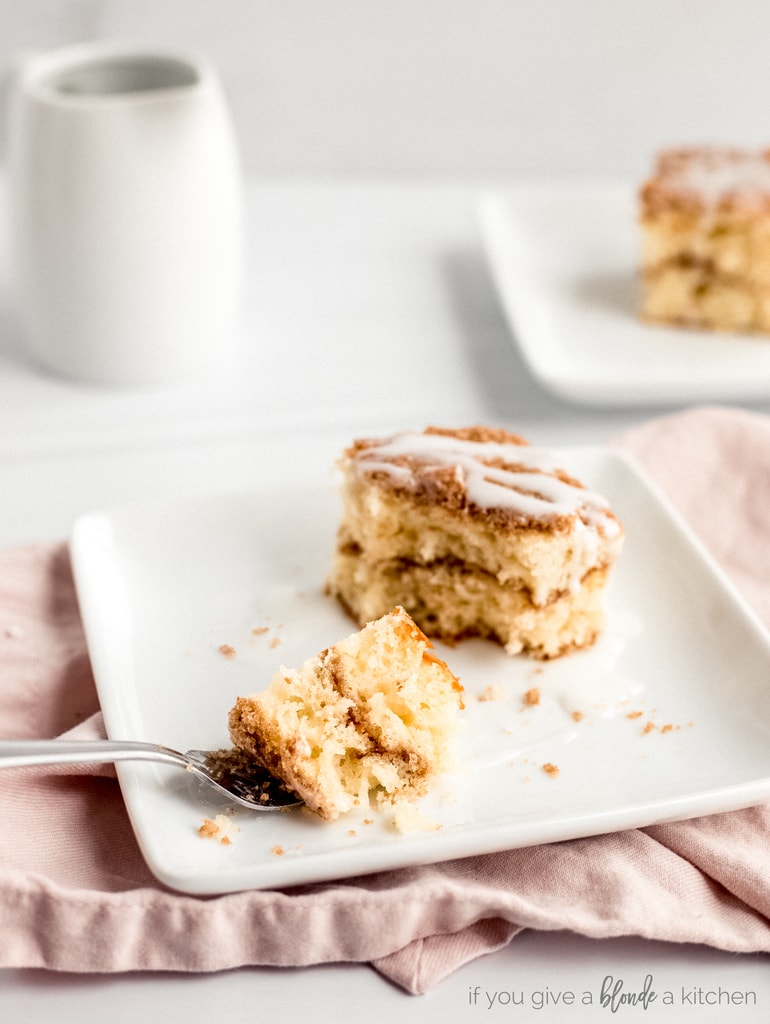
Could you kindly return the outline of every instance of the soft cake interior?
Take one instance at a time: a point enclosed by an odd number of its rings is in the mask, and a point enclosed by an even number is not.
[[[458,680],[435,654],[429,640],[402,609],[398,608],[304,663],[298,670],[281,669],[263,693],[237,700],[228,717],[232,741],[285,781],[311,808],[327,819],[333,819],[357,806],[368,807],[370,790],[380,802],[416,799],[426,793],[432,780],[450,767],[462,692]]]

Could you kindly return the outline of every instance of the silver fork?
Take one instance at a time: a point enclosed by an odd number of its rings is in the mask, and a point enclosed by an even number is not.
[[[184,753],[151,742],[101,740],[97,741],[41,740],[0,740],[0,769],[35,765],[112,763],[129,760],[141,760],[161,763],[186,770],[238,805],[260,811],[271,811],[300,804],[300,799],[265,769],[237,750],[191,750]]]

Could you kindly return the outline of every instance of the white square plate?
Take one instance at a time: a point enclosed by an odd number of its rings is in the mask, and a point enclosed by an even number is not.
[[[329,824],[303,812],[260,814],[243,810],[232,817],[240,830],[230,847],[197,835],[202,819],[222,812],[186,773],[142,762],[119,765],[119,778],[133,826],[146,859],[158,878],[175,889],[201,894],[306,883],[645,825],[747,806],[770,798],[770,720],[767,715],[770,648],[765,631],[670,509],[625,457],[602,448],[559,451],[564,466],[608,497],[626,526],[627,542],[608,594],[609,621],[595,648],[544,664],[506,655],[495,644],[472,640],[451,648],[436,645],[466,687],[465,723],[460,742],[461,771],[444,779],[421,807],[438,829],[398,833],[381,813],[366,809]],[[352,632],[352,624],[323,590],[340,509],[335,493],[322,487],[127,507],[88,514],[75,524],[71,546],[78,590],[99,695],[110,737],[155,741],[181,749],[228,746],[226,716],[236,696],[264,688],[281,662],[291,667]],[[528,707],[523,694],[537,686],[541,703]],[[223,643],[235,649],[231,658],[220,653]]]
[[[635,188],[621,184],[560,184],[527,185],[483,197],[480,208],[482,236],[492,273],[510,329],[533,376],[558,396],[583,404],[608,406],[729,400],[758,400],[770,398],[770,339],[763,336],[705,332],[643,323],[637,318],[640,239]]]

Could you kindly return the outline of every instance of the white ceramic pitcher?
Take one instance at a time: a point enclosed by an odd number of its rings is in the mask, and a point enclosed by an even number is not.
[[[28,351],[38,362],[67,375],[105,384],[135,386],[175,383],[209,372],[230,346],[235,326],[241,275],[241,177],[234,131],[218,77],[207,63],[191,56],[139,51],[108,44],[87,44],[26,58],[10,86],[8,155],[12,269],[18,318]]]

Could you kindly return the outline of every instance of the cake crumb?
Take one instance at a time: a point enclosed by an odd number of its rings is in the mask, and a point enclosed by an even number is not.
[[[667,733],[674,730],[673,729],[674,727],[672,723],[666,723],[668,724],[664,724],[661,728],[661,732],[663,733]]]
[[[635,711],[628,712],[626,717],[632,720],[637,719],[643,715],[643,712],[640,710],[633,710]]]
[[[265,635],[269,631],[269,627],[265,626],[259,626],[261,627],[256,627],[251,630],[252,635],[257,636]]]
[[[657,727],[654,722],[648,721],[645,725],[642,730],[642,735],[645,735],[656,729]]]
[[[274,649],[278,647],[282,642],[280,637],[276,636],[271,639],[271,640],[269,645],[270,649]]]
[[[365,825],[369,825],[373,824],[373,819],[367,818],[366,817],[363,821],[364,826]]]
[[[529,688],[524,695],[524,702],[529,706],[535,706],[540,704],[541,695],[538,687]]]
[[[584,718],[584,713],[578,710],[574,710],[571,714],[573,721],[578,722],[582,721]]]
[[[347,833],[349,836],[354,837],[357,835],[357,831],[354,829],[349,829]]]
[[[499,686],[488,685],[477,698],[480,702],[495,701],[502,699],[503,695],[503,689]]]
[[[217,840],[223,845],[227,846],[232,845],[232,841],[234,834],[240,832],[239,828],[233,824],[232,820],[226,815],[216,815],[213,820],[208,818],[204,819],[198,830],[198,834],[203,838],[208,838]]]
[[[224,643],[220,645],[218,649],[220,654],[221,654],[226,658],[231,659],[235,657],[236,653],[235,649],[232,645]]]
[[[560,769],[553,763],[548,762],[542,765],[543,771],[548,775],[553,778],[557,777],[560,773]]]
[[[270,852],[277,856],[283,856],[285,852],[281,845],[277,844],[271,848]]]

